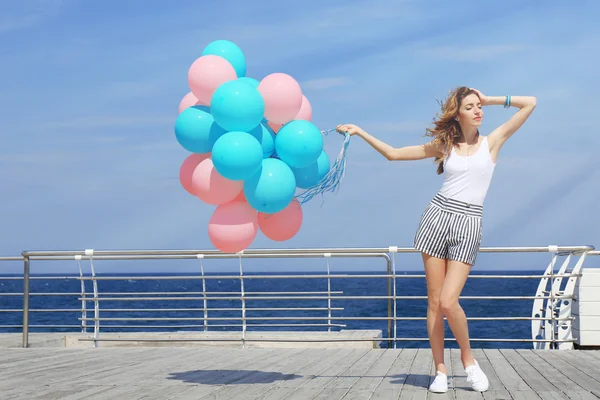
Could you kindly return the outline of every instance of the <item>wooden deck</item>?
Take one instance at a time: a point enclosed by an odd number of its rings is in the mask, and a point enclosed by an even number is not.
[[[490,390],[482,394],[470,390],[457,350],[446,350],[452,389],[446,394],[430,394],[426,389],[432,377],[432,361],[429,349],[376,349],[342,348],[333,349],[275,348],[270,349],[152,347],[43,348],[4,348],[0,350],[0,395],[2,399],[213,399],[395,399],[400,398],[513,399],[600,399],[600,351],[542,351],[505,349],[475,350],[476,357],[491,381]]]

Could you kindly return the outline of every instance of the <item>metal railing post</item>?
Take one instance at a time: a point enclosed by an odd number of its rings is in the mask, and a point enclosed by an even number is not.
[[[203,262],[204,254],[198,254],[197,257],[200,261],[200,267],[202,279],[202,283],[203,305],[203,322],[204,332],[208,331],[208,307],[207,300],[206,283],[204,267]]]
[[[393,307],[392,296],[393,284],[391,275],[392,273],[392,267],[391,258],[386,258],[387,264],[388,286],[388,333],[387,337],[392,339],[393,331],[393,326],[392,322],[393,318]],[[388,348],[392,348],[393,344],[392,345],[392,340],[388,340]]]
[[[24,264],[23,295],[23,324],[22,331],[23,335],[22,342],[22,347],[25,348],[29,347],[28,339],[29,337],[29,308],[30,286],[30,261],[29,256],[23,255]]]
[[[242,258],[240,254],[239,259],[239,271],[240,283],[241,305],[241,309],[242,331],[242,340],[243,348],[246,348],[246,332],[247,328],[246,313],[246,299],[244,283],[244,277],[243,273]]]
[[[331,319],[332,315],[331,310],[331,289],[330,266],[329,259],[332,255],[329,253],[324,253],[324,256],[327,260],[326,267],[327,265],[327,299],[328,321],[328,332],[331,332]]]
[[[550,305],[551,329],[552,340],[550,343],[550,348],[553,349],[556,347],[556,322],[555,313],[557,308],[555,303],[554,294],[554,279],[555,281],[554,272],[554,265],[553,265],[550,272],[550,300],[551,307]]]

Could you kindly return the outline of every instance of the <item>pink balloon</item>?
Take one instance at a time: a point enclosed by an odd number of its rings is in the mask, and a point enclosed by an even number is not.
[[[232,201],[241,201],[246,202],[247,200],[245,196],[243,189]]]
[[[199,100],[192,92],[188,92],[182,99],[179,105],[178,113],[179,112],[180,113],[184,110],[192,106],[199,104]]]
[[[267,125],[276,133],[278,133],[278,132],[284,124],[272,123],[274,122],[268,121]]]
[[[208,223],[208,234],[211,241],[216,248],[225,253],[236,253],[245,249],[253,242],[257,234],[258,230],[257,212],[247,202],[237,201],[227,203],[217,206]]]
[[[291,203],[287,207],[280,211],[272,214],[258,213],[258,225],[260,229],[267,238],[277,241],[283,241],[288,240],[295,236],[299,231],[301,227],[303,218],[303,214],[301,206],[297,199],[293,199]]]
[[[203,201],[209,204],[217,205],[226,203],[231,201],[239,195],[243,188],[244,181],[234,181],[226,178],[219,174],[215,168],[211,158],[206,158],[197,165],[193,172],[192,179],[192,192]]]
[[[192,178],[194,171],[199,164],[204,160],[210,157],[210,153],[206,153],[200,154],[196,153],[192,153],[185,159],[180,168],[180,175],[179,173],[180,182],[185,190],[190,194],[195,195],[193,188],[192,182]]]
[[[310,103],[307,98],[303,95],[302,98],[302,104],[300,110],[296,116],[295,115],[294,120],[302,120],[311,121],[312,117],[312,108]]]
[[[199,100],[204,105],[210,105],[211,99],[214,92],[220,85],[228,81],[237,79],[237,75],[233,66],[224,58],[214,55],[204,55],[195,60],[189,69],[188,74],[188,84],[192,92]]]
[[[289,75],[282,73],[274,73],[265,77],[259,84],[258,89],[264,99],[265,107],[264,117],[270,122],[284,124],[292,120],[299,113],[302,103],[302,91],[300,86],[294,78]]]

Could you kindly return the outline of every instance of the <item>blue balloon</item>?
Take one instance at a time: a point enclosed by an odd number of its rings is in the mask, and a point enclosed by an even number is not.
[[[300,168],[291,168],[296,179],[297,187],[304,189],[311,187],[319,182],[330,170],[330,160],[326,152],[323,150],[317,161],[306,167]]]
[[[226,131],[215,122],[208,107],[199,105],[192,106],[182,111],[176,119],[175,128],[175,132],[176,138],[182,147],[191,152],[196,153],[204,153],[211,152],[214,144],[218,138],[222,136]]]
[[[263,152],[263,157],[266,158],[270,157],[273,153],[275,149],[275,134],[273,130],[265,123],[261,123],[255,128],[248,132],[257,139],[261,144]]]
[[[211,156],[215,168],[219,174],[228,179],[233,180],[244,180],[254,175],[260,169],[263,158],[262,146],[257,139],[248,133],[244,132],[233,131],[223,134],[214,144]]]
[[[264,116],[265,105],[262,96],[258,90],[250,84],[239,80],[233,80],[221,84],[215,91],[211,99],[211,108],[212,114],[216,122],[227,131],[240,131],[247,132],[258,126],[262,120]]]
[[[270,214],[275,213],[282,210],[290,204],[294,196],[296,185],[295,177],[291,169],[285,163],[280,160],[272,158],[267,158],[262,160],[262,166],[254,175],[245,181],[244,186],[244,194],[249,204],[258,211]]]
[[[321,132],[312,122],[304,120],[294,120],[284,125],[278,132],[275,141],[275,148],[279,158],[291,167],[300,168],[306,167],[316,162],[323,150],[323,140]]]
[[[237,80],[248,83],[252,85],[257,89],[260,83],[259,81],[253,78],[247,77],[241,77]]]
[[[201,55],[216,55],[225,58],[234,68],[238,77],[243,77],[246,73],[246,59],[240,47],[231,41],[225,40],[216,40],[207,45],[202,52]]]

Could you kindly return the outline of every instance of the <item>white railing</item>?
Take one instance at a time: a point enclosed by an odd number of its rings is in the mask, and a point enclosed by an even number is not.
[[[88,321],[93,322],[93,335],[88,340],[97,345],[103,341],[168,341],[172,339],[123,338],[115,339],[100,337],[101,327],[120,328],[199,328],[206,330],[212,327],[241,328],[241,337],[223,340],[247,342],[273,339],[251,339],[246,336],[247,330],[265,326],[326,327],[328,331],[336,327],[345,327],[344,321],[356,320],[387,321],[387,335],[377,340],[386,341],[390,347],[401,341],[427,341],[427,338],[399,336],[397,328],[398,321],[425,320],[424,316],[406,317],[397,315],[397,304],[412,300],[425,300],[426,296],[398,296],[398,285],[403,279],[424,278],[423,274],[397,274],[395,258],[400,253],[416,253],[416,249],[392,247],[385,248],[262,249],[245,251],[237,254],[226,254],[211,250],[101,251],[35,251],[23,252],[21,257],[4,257],[0,261],[23,261],[23,277],[0,278],[1,279],[23,279],[23,293],[2,293],[2,296],[23,296],[23,309],[4,309],[0,312],[23,312],[23,325],[0,325],[0,328],[22,328],[24,348],[29,346],[29,328],[77,328],[86,333],[88,329]],[[461,296],[461,300],[519,300],[534,301],[531,316],[485,317],[471,317],[467,319],[488,321],[531,320],[532,338],[472,338],[473,341],[500,342],[531,342],[534,348],[550,348],[569,349],[573,347],[571,305],[575,283],[581,275],[581,268],[587,255],[596,254],[591,246],[550,246],[546,247],[501,247],[481,248],[481,253],[551,253],[551,261],[542,275],[469,275],[475,279],[540,279],[536,293],[516,296]],[[145,276],[98,276],[94,260],[171,260],[175,259],[195,259],[200,261],[200,275]],[[244,274],[243,259],[303,258],[326,259],[326,274]],[[104,280],[202,280],[202,292],[99,292],[99,283]],[[298,292],[284,291],[263,293],[246,291],[243,283],[254,279],[302,279],[327,280],[327,291],[310,291]],[[354,296],[331,290],[331,279],[372,279],[383,278],[387,281],[387,295],[379,296],[368,295]],[[386,274],[331,274],[329,262],[330,258],[354,258],[383,259]],[[332,307],[332,303],[342,300],[387,300],[387,316],[334,316],[332,311],[344,311],[339,307]],[[31,264],[48,260],[77,260],[80,277],[54,277],[30,276]],[[34,279],[76,279],[81,281],[81,293],[30,293],[30,281]],[[202,301],[202,307],[145,309],[139,308],[100,308],[105,303],[135,301]],[[79,325],[29,325],[29,312],[69,312],[80,311]],[[30,309],[30,296],[76,296],[82,305],[80,309]],[[159,311],[202,311],[201,317],[100,317],[100,310],[119,313]],[[205,259],[239,259],[239,274],[208,275],[203,272]],[[327,307],[248,307],[249,303],[266,300],[326,301]],[[277,311],[315,311],[324,313],[316,316],[248,317],[246,311]],[[206,281],[215,280],[240,280],[240,290],[233,292],[210,292],[206,290]],[[102,325],[103,322],[143,321],[158,322],[163,321],[184,323],[188,325]],[[219,308],[209,306],[213,301],[240,301],[241,307]],[[214,317],[213,311],[232,311],[240,314],[236,317]],[[356,341],[361,339],[318,338],[306,339],[301,341]],[[86,275],[81,265],[82,261],[90,262],[90,274]],[[180,339],[176,341],[211,341],[211,338]],[[93,302],[94,316],[88,316],[88,302]],[[92,293],[86,292],[86,281],[92,282]],[[310,324],[301,321],[324,321],[318,324]],[[201,321],[201,325],[189,325],[195,321]],[[281,338],[277,341],[298,341]]]

